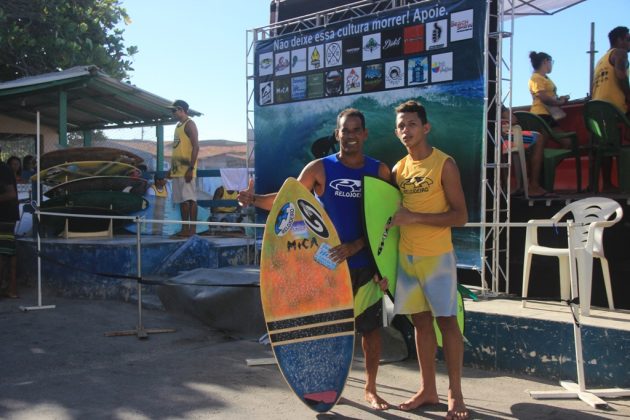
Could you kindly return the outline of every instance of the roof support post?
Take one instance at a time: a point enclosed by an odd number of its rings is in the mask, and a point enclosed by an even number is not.
[[[164,171],[164,126],[161,124],[157,124],[156,127],[157,146],[156,159],[156,166],[155,171]]]
[[[62,89],[59,93],[59,108],[58,123],[59,145],[64,147],[68,147],[67,128],[67,92]]]
[[[88,147],[92,145],[92,130],[84,130],[83,133],[83,145],[86,147]]]

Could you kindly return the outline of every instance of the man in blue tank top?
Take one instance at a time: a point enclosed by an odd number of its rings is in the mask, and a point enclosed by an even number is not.
[[[339,144],[339,153],[312,161],[305,166],[298,178],[301,183],[318,197],[331,219],[340,237],[341,244],[330,251],[331,258],[338,262],[347,260],[350,270],[355,295],[372,281],[377,282],[382,291],[387,289],[387,281],[379,279],[368,249],[362,226],[362,180],[364,175],[377,176],[389,182],[390,172],[388,166],[363,154],[363,146],[368,136],[364,116],[358,109],[348,108],[338,114],[335,136]],[[380,328],[382,324],[382,301],[380,300],[362,311],[356,318],[355,323],[357,331],[362,334],[362,346],[366,362],[366,373],[365,398],[373,409],[382,410],[389,408],[388,403],[377,394],[376,379],[381,350]],[[253,204],[262,209],[270,210],[277,194],[273,193],[262,195],[254,194],[252,179],[248,189],[239,193],[238,200],[243,205]]]

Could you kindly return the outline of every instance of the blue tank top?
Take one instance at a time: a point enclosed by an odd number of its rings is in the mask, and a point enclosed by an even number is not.
[[[378,176],[380,161],[364,156],[365,162],[363,167],[358,169],[347,168],[338,158],[336,153],[322,159],[326,178],[326,183],[323,195],[318,197],[332,221],[337,231],[342,243],[349,242],[356,240],[364,235],[362,201],[362,180],[364,175]],[[373,264],[366,244],[362,250],[348,259],[349,268],[359,268],[369,266]]]

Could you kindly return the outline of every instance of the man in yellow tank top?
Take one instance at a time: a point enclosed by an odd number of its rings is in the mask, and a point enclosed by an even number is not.
[[[610,48],[602,58],[598,62],[594,71],[593,90],[593,99],[611,102],[625,113],[628,113],[630,101],[630,88],[628,76],[628,51],[630,51],[630,34],[628,28],[619,26],[613,29],[608,35],[610,43]]]
[[[610,43],[610,48],[598,62],[594,71],[592,91],[592,98],[595,100],[603,100],[612,103],[624,113],[629,116],[630,93],[630,89],[628,77],[628,51],[630,51],[630,37],[629,28],[620,26],[610,31],[608,35]],[[603,191],[610,191],[614,189],[611,179],[612,171],[612,158],[608,157],[602,160],[602,169]]]
[[[189,107],[184,100],[176,100],[171,107],[173,114],[179,121],[175,129],[171,165],[168,177],[172,179],[172,195],[174,203],[179,203],[181,215],[183,221],[181,231],[172,236],[177,237],[188,237],[196,234],[196,226],[187,224],[188,221],[197,222],[197,203],[195,179],[196,175],[196,165],[199,148],[197,127],[187,114]]]
[[[403,410],[408,411],[423,405],[437,404],[439,400],[436,385],[435,357],[437,346],[433,323],[435,317],[443,337],[443,348],[449,377],[448,408],[446,419],[465,419],[470,416],[464,401],[461,386],[461,376],[463,361],[463,338],[457,323],[457,278],[456,265],[451,238],[451,227],[464,225],[468,218],[466,205],[458,168],[452,158],[429,144],[427,137],[431,129],[424,107],[415,101],[408,101],[396,107],[396,124],[395,133],[409,153],[395,165],[392,171],[392,182],[396,184],[402,193],[402,206],[393,217],[391,224],[400,226],[399,265],[395,298],[395,314],[410,314],[416,330],[416,347],[421,373],[421,387],[414,396],[399,406]]]

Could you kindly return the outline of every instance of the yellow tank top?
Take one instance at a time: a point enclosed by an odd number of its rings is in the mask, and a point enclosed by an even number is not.
[[[420,213],[442,213],[449,209],[441,180],[444,162],[451,157],[434,147],[431,155],[422,161],[415,161],[408,155],[399,161],[396,179],[397,184],[402,194],[402,205],[410,211]],[[407,254],[418,256],[434,256],[443,254],[453,249],[450,227],[442,227],[419,224],[401,226],[401,234],[399,246],[400,251]]]
[[[543,92],[555,98],[557,95],[557,90],[555,85],[552,80],[547,77],[543,76],[538,73],[534,72],[529,81],[529,89],[532,96],[532,100],[533,102],[529,112],[540,115],[550,115],[541,99],[536,96],[538,93]]]
[[[224,200],[236,200],[238,196],[238,191],[231,190],[227,190],[223,189],[223,193],[219,199]],[[230,213],[236,211],[237,207],[217,207],[213,210],[216,212],[223,213]]]
[[[603,100],[612,103],[625,113],[629,110],[625,101],[625,97],[615,73],[615,68],[610,62],[610,56],[615,49],[610,49],[598,62],[594,71],[593,92],[593,99],[598,100]]]
[[[185,126],[192,120],[188,119],[182,123],[178,123],[175,130],[171,166],[171,177],[184,177],[188,169],[191,165],[192,148],[192,144],[189,137],[185,132]],[[193,172],[193,177],[196,177],[196,168]]]
[[[150,186],[154,192],[156,197],[165,198],[169,197],[168,196],[168,191],[166,186],[163,187],[162,191],[158,190],[157,186],[154,184]]]

